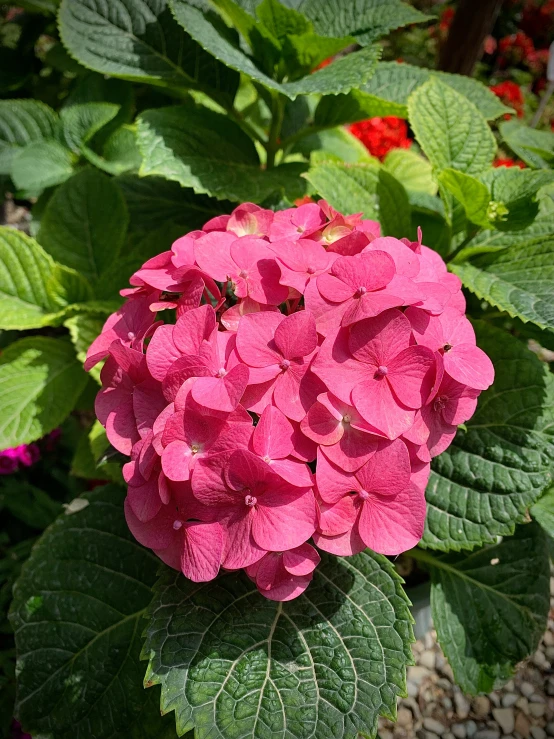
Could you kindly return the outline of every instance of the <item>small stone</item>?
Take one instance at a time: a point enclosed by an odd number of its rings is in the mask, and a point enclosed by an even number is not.
[[[429,650],[425,650],[420,656],[418,661],[419,665],[431,671],[435,669],[435,653]]]
[[[511,680],[507,682],[504,687],[504,690],[508,692],[513,692],[515,689],[515,684],[513,680]]]
[[[450,727],[452,732],[456,739],[466,739],[466,728],[464,724],[460,723],[455,723]]]
[[[439,673],[442,675],[452,683],[454,682],[454,678],[452,668],[446,660],[443,660],[441,664],[439,664],[438,659],[438,654],[436,660],[436,667]]]
[[[548,662],[554,662],[554,646],[547,646],[545,651],[546,657]]]
[[[473,698],[472,705],[472,709],[474,714],[479,718],[485,718],[489,715],[490,711],[490,703],[489,699],[485,696],[477,696]]]
[[[546,726],[546,731],[548,736],[553,737],[554,737],[554,721],[550,721]]]
[[[499,707],[501,704],[501,698],[499,694],[497,693],[491,693],[490,695],[489,693],[489,698],[494,706]]]
[[[443,707],[447,712],[451,710],[453,706],[452,701],[449,697],[443,697],[441,702]]]
[[[525,681],[521,683],[520,690],[520,691],[523,696],[528,697],[532,695],[535,691],[535,687],[530,683]]]
[[[541,718],[545,714],[546,710],[546,705],[543,703],[532,703],[529,707],[529,714],[535,718]]]
[[[532,661],[534,665],[541,669],[545,669],[549,667],[549,664],[544,653],[538,649],[533,656]]]
[[[408,696],[412,698],[416,698],[418,696],[419,690],[418,685],[413,681],[408,679],[407,684],[407,688]]]
[[[523,713],[519,712],[516,717],[515,726],[515,731],[521,735],[525,739],[529,738],[530,724],[529,720]]]
[[[430,670],[422,666],[409,666],[407,676],[408,680],[414,682],[417,686],[421,683],[424,678],[430,676]]]
[[[408,727],[412,726],[413,722],[413,718],[412,713],[409,709],[405,708],[399,708],[397,715],[397,724],[401,726]]]
[[[554,632],[550,631],[546,631],[544,635],[543,640],[544,643],[546,647],[554,646]]]
[[[534,693],[534,694],[530,696],[529,701],[532,703],[544,703],[546,702],[544,697],[538,693]]]
[[[537,726],[533,726],[530,730],[532,738],[535,739],[546,739],[547,733],[546,735],[546,731],[542,728]]]
[[[455,739],[454,735],[452,732],[448,732],[443,735],[443,739]]]
[[[424,739],[439,739],[439,735],[435,734],[434,732],[428,731],[424,731],[423,734]]]
[[[483,729],[478,731],[477,731],[475,735],[475,739],[500,739],[500,731],[493,729]]]
[[[477,730],[477,725],[474,720],[470,720],[465,723],[466,735],[468,739],[472,739],[472,737],[474,737]]]
[[[529,704],[527,698],[523,697],[520,697],[516,702],[515,706],[525,713],[527,716],[529,712]]]
[[[421,719],[421,711],[417,702],[412,698],[408,697],[401,700],[401,707],[409,709],[417,722]]]
[[[506,708],[512,707],[516,702],[517,702],[518,698],[517,694],[513,693],[506,693],[502,698],[502,706]]]
[[[553,697],[554,695],[554,678],[550,677],[547,681],[546,685],[546,689],[545,691],[547,695]]]
[[[461,719],[465,719],[469,714],[470,704],[466,697],[460,692],[456,691],[454,694],[454,703],[457,715]]]
[[[505,734],[510,734],[513,732],[515,725],[515,716],[513,708],[494,708],[492,712],[495,720],[499,725],[504,735]]]
[[[433,718],[428,717],[423,720],[423,726],[427,731],[432,732],[439,735],[443,735],[447,731],[447,727],[437,720]]]
[[[450,681],[444,677],[440,677],[437,681],[437,686],[440,688],[445,691],[449,691],[452,689],[452,685]]]
[[[425,634],[424,639],[424,645],[426,650],[431,650],[434,648],[435,644],[435,639],[432,632],[433,631],[429,631]]]

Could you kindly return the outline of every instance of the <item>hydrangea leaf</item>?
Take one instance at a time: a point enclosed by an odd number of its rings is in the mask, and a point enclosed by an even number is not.
[[[550,538],[554,539],[554,487],[551,487],[543,494],[531,508],[530,512],[532,516],[540,525]]]
[[[234,205],[202,195],[196,195],[192,189],[181,187],[178,183],[157,177],[141,177],[130,175],[122,175],[116,180],[124,196],[130,216],[129,228],[140,233],[160,227],[169,222],[181,225],[184,232],[201,228],[204,223],[216,216],[231,211]]]
[[[363,143],[344,127],[337,127],[314,133],[300,139],[294,147],[294,152],[300,152],[310,159],[313,165],[330,161],[342,163],[366,163],[378,166],[378,160],[370,155]]]
[[[431,476],[426,492],[428,510],[423,545],[441,551],[469,549],[492,542],[498,537],[512,534],[516,524],[526,520],[527,510],[551,482],[554,465],[554,378],[546,366],[521,342],[504,331],[476,321],[477,344],[490,356],[495,368],[495,380],[492,386],[480,396],[476,412],[464,429],[460,428],[451,446],[433,461]]]
[[[337,60],[333,64],[295,81],[283,83],[276,81],[258,67],[254,62],[240,47],[237,40],[230,37],[229,30],[214,19],[210,6],[206,2],[195,0],[170,0],[175,17],[185,30],[208,52],[224,64],[250,77],[253,81],[293,99],[297,96],[314,93],[323,94],[331,94],[344,93],[365,83],[373,73],[380,54],[380,48],[371,46]]]
[[[60,184],[69,178],[73,172],[76,158],[72,152],[55,139],[45,139],[41,141],[35,141],[29,144],[16,153],[12,160],[11,177],[16,187],[32,195],[38,195],[46,188]]]
[[[306,177],[318,194],[326,200],[335,208],[342,213],[349,214],[361,212],[365,218],[377,218],[377,189],[379,174],[379,167],[374,164],[365,163],[357,164],[345,164],[338,162],[322,162],[310,168]]]
[[[522,124],[514,119],[500,123],[499,128],[501,136],[510,149],[529,166],[538,169],[551,168],[554,162],[554,133],[547,131],[538,131]]]
[[[474,104],[464,96],[436,78],[432,78],[413,92],[408,101],[409,118],[419,143],[437,172],[451,167],[467,174],[476,174],[491,166],[496,150],[496,141],[486,121]]]
[[[234,123],[224,116],[207,109],[194,108],[190,106],[178,106],[143,112],[138,120],[138,142],[143,158],[140,175],[158,175],[177,182],[185,187],[192,187],[197,193],[208,194],[220,199],[261,202],[274,192],[284,189],[290,197],[301,197],[305,190],[305,184],[299,176],[305,167],[301,163],[286,164],[269,171],[261,171],[257,153],[252,140]]]
[[[111,103],[89,102],[70,106],[62,109],[60,115],[63,128],[63,135],[68,147],[76,153],[80,153],[84,145],[100,130],[117,116],[120,106]]]
[[[438,179],[441,185],[459,201],[464,208],[466,216],[472,223],[486,227],[491,225],[488,216],[491,198],[488,187],[476,178],[454,169],[448,168],[439,173]]]
[[[340,0],[303,0],[300,6],[300,11],[311,20],[317,33],[326,36],[354,36],[359,44],[364,45],[386,35],[392,30],[407,25],[431,20],[431,16],[425,14],[413,7],[399,0],[357,0],[345,4]]]
[[[408,197],[405,186],[389,172],[381,168],[378,175],[377,193],[379,209],[379,218],[383,236],[393,236],[397,238],[404,238],[411,230],[411,211]]]
[[[14,100],[0,100],[0,175],[10,175],[13,157],[19,150],[31,142],[54,137],[58,124],[58,116],[50,107],[37,100]]]
[[[8,346],[0,356],[0,404],[3,410],[0,426],[0,448],[4,449],[37,440],[58,426],[72,410],[87,381],[87,376],[77,359],[71,343],[67,340],[38,336],[24,338]]]
[[[90,163],[109,174],[116,175],[138,170],[142,161],[136,138],[136,132],[133,126],[124,125],[112,132],[102,145],[100,154],[86,145],[82,150],[83,155]]]
[[[2,226],[0,230],[0,328],[22,330],[41,327],[49,324],[59,307],[47,290],[48,283],[52,280],[54,269],[54,262],[35,241],[20,231]]]
[[[104,322],[104,318],[91,314],[79,314],[65,320],[64,324],[69,331],[79,362],[84,363],[88,348],[101,332]],[[100,384],[100,376],[101,366],[97,365],[90,372],[91,376]]]
[[[551,234],[540,243],[530,245],[526,243],[511,248],[477,256],[460,264],[451,264],[452,271],[459,276],[465,286],[479,297],[524,322],[530,321],[543,329],[554,331],[554,305],[552,298],[554,287],[554,238]]]
[[[0,489],[0,510],[4,508],[19,520],[31,527],[39,530],[43,530],[52,523],[61,510],[61,503],[52,499],[47,493],[21,478],[11,476],[5,478]]]
[[[317,737],[321,739],[356,739],[360,734],[375,738],[378,715],[395,716],[397,695],[405,694],[405,667],[411,663],[412,620],[407,600],[393,566],[385,558],[368,551],[349,558],[324,557],[307,591],[294,601],[280,603],[263,599],[246,576],[230,573],[208,583],[196,585],[168,569],[161,577],[150,610],[144,653],[149,658],[146,685],[162,684],[162,712],[175,711],[178,734],[194,727],[196,739],[236,739],[257,736]]]
[[[383,163],[384,168],[398,180],[400,181],[407,190],[424,193],[431,196],[437,195],[437,186],[432,173],[432,168],[428,161],[416,152],[410,149],[402,149],[398,148],[388,152]]]
[[[128,216],[124,198],[116,183],[106,175],[90,167],[79,172],[55,191],[48,204],[42,217],[37,239],[47,251],[59,262],[78,271],[81,275],[94,282],[106,272],[117,257],[124,242],[127,228]]]
[[[435,557],[423,555],[422,559],[429,567],[432,579],[431,598],[432,615],[439,642],[453,670],[455,680],[466,693],[490,692],[508,680],[513,674],[517,664],[534,653],[545,630],[549,608],[549,560],[545,537],[537,523],[518,527],[514,536],[503,539],[499,544],[467,554],[454,554]]]
[[[238,86],[238,75],[218,62],[180,29],[172,16],[166,0],[145,0],[139,3],[129,0],[111,0],[109,4],[98,0],[62,0],[59,12],[59,26],[61,38],[68,51],[83,65],[98,72],[140,82],[175,88],[183,87],[201,90],[219,99],[223,104],[230,104]]]
[[[134,541],[127,527],[123,512],[124,489],[111,485],[88,493],[59,517],[35,547],[16,584],[10,617],[15,632],[18,655],[18,692],[17,711],[24,728],[37,736],[55,735],[57,739],[111,739],[117,735],[132,739],[169,739],[175,735],[171,720],[160,718],[155,691],[144,692],[142,681],[143,668],[139,659],[144,612],[151,599],[151,588],[155,581],[159,562],[155,556]]]

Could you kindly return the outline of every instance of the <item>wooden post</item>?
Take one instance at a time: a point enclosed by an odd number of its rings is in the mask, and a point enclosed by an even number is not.
[[[483,44],[486,37],[492,29],[503,0],[459,0],[454,18],[447,38],[440,53],[439,64],[439,69],[446,72],[455,73],[471,76],[473,72],[475,65],[482,55]]]

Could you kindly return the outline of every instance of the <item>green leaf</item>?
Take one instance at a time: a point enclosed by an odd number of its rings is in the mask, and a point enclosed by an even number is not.
[[[86,358],[86,354],[89,347],[92,343],[100,334],[104,323],[104,319],[91,314],[80,314],[67,319],[64,324],[69,331],[71,339],[75,348],[78,361],[83,365]],[[97,364],[89,373],[100,385],[100,375],[101,367]]]
[[[411,663],[412,620],[407,600],[393,566],[385,558],[368,551],[347,559],[325,556],[306,593],[291,602],[279,603],[264,599],[243,574],[229,573],[208,584],[194,584],[168,569],[158,583],[151,608],[144,653],[150,660],[146,676],[147,684],[162,684],[162,712],[175,711],[178,734],[194,727],[196,739],[248,737],[287,736],[299,739],[356,739],[360,735],[375,737],[379,713],[393,718],[396,712],[396,696],[405,694],[405,667]]]
[[[105,102],[88,102],[80,104],[76,104],[63,108],[60,113],[63,129],[63,134],[65,141],[70,149],[79,154],[94,135],[117,116],[121,106]]]
[[[121,464],[117,462],[110,462],[105,459],[106,452],[111,446],[107,439],[105,430],[97,420],[95,422],[91,428],[84,431],[79,439],[71,467],[71,474],[87,479],[105,479],[125,485],[122,474]]]
[[[124,196],[130,216],[129,228],[140,233],[158,228],[168,223],[180,224],[183,228],[183,233],[200,228],[210,219],[221,214],[230,212],[235,205],[201,195],[195,195],[193,189],[181,187],[178,183],[156,177],[148,177],[142,178],[130,175],[123,175],[116,180]]]
[[[46,285],[53,279],[54,265],[52,260],[35,241],[20,231],[2,226],[0,230],[0,328],[8,330],[12,329],[23,330],[45,326],[53,319],[53,313],[59,309],[49,292]]]
[[[554,539],[554,487],[551,487],[543,494],[531,508],[530,512],[532,516],[540,525],[549,537]]]
[[[33,528],[42,530],[52,523],[61,510],[61,504],[50,497],[47,493],[24,480],[8,479],[2,481],[0,488],[0,509],[5,508],[16,518]]]
[[[512,677],[517,664],[535,652],[544,632],[549,608],[549,561],[545,537],[536,523],[518,527],[514,536],[503,539],[501,543],[469,554],[422,558],[430,568],[432,580],[431,597],[432,615],[439,642],[452,667],[455,679],[465,693],[489,693]]]
[[[377,190],[377,194],[379,206],[379,221],[381,225],[383,236],[393,236],[397,238],[406,238],[411,231],[411,211],[407,193],[405,187],[391,174],[381,167],[379,171]]]
[[[83,154],[90,163],[110,174],[115,175],[138,170],[142,160],[138,147],[135,127],[124,125],[113,132],[106,140],[101,148],[101,155],[89,147],[83,147]]]
[[[411,149],[399,149],[392,149],[386,156],[383,165],[386,170],[402,183],[406,190],[425,193],[431,196],[437,195],[437,186],[434,180],[432,172],[432,168],[428,161]]]
[[[0,100],[0,175],[10,175],[13,157],[22,148],[32,142],[54,137],[58,123],[58,118],[55,112],[48,106],[36,100]]]
[[[22,339],[8,346],[0,356],[0,405],[3,409],[0,425],[0,448],[13,447],[37,440],[58,426],[72,410],[87,381],[87,376],[77,360],[72,345],[66,340],[34,336]]]
[[[184,35],[172,16],[166,0],[145,0],[139,3],[128,3],[123,0],[110,0],[109,5],[99,0],[62,0],[59,12],[59,27],[61,38],[70,53],[83,65],[96,71],[139,82],[145,82],[166,87],[189,88],[205,91],[227,105],[231,103],[238,85],[238,75],[217,62],[211,55],[205,53],[188,35]]]
[[[94,282],[108,270],[117,257],[124,242],[128,220],[128,215],[123,196],[115,182],[107,176],[91,168],[80,171],[56,191],[50,200],[42,217],[37,239],[56,260],[76,270],[86,278]]]
[[[303,34],[287,36],[283,41],[283,55],[287,69],[294,73],[295,79],[311,72],[323,61],[334,56],[351,44],[355,40],[350,37],[338,39],[320,36],[313,33],[303,33]]]
[[[426,492],[428,510],[423,545],[442,551],[468,549],[494,541],[498,537],[512,534],[516,524],[526,521],[527,508],[534,503],[544,488],[551,483],[554,458],[554,378],[543,363],[521,342],[504,331],[476,321],[477,344],[490,356],[495,368],[495,383],[480,396],[476,412],[464,429],[460,428],[451,446],[433,461],[431,477]]]
[[[539,171],[523,170],[516,167],[512,168],[500,167],[491,169],[479,177],[490,189],[492,202],[502,205],[507,212],[501,219],[494,222],[495,228],[499,230],[512,231],[525,229],[532,224],[539,211],[538,193],[540,189],[554,181],[554,172],[542,170]]]
[[[143,158],[140,175],[158,175],[177,182],[185,187],[192,187],[196,192],[237,201],[261,202],[274,192],[283,189],[293,198],[302,196],[304,188],[299,176],[305,166],[301,164],[288,164],[265,172],[260,169],[258,156],[252,140],[233,122],[225,116],[206,109],[195,108],[190,106],[179,106],[146,111],[138,118],[138,142]]]
[[[155,691],[144,692],[142,684],[143,667],[139,659],[144,612],[150,601],[159,561],[153,554],[136,543],[129,532],[123,513],[124,489],[113,485],[97,489],[79,499],[82,508],[72,506],[48,529],[35,547],[16,584],[10,618],[15,631],[18,656],[18,714],[25,728],[36,736],[54,736],[58,739],[112,739],[117,736],[133,739],[172,739],[175,735],[171,720],[161,718],[156,705],[158,696]]]
[[[366,93],[394,105],[403,107],[404,113],[394,112],[382,113],[373,115],[398,115],[402,117],[407,117],[408,98],[413,92],[430,79],[436,79],[468,98],[478,109],[483,116],[488,119],[494,119],[512,110],[502,104],[497,96],[487,87],[476,80],[466,76],[440,72],[410,65],[405,63],[389,62],[383,62],[378,65],[372,78],[361,88],[361,92]]]
[[[263,0],[256,8],[256,14],[261,22],[273,36],[280,40],[288,36],[306,33],[312,30],[312,26],[304,15],[293,8],[287,7],[277,0]]]
[[[506,312],[511,316],[519,318],[524,322],[530,321],[543,329],[554,331],[554,303],[552,299],[554,288],[554,238],[550,237],[539,244],[533,245],[516,246],[509,249],[482,255],[460,264],[451,264],[452,271],[459,276],[465,286],[479,297]]]
[[[301,12],[313,22],[316,32],[324,36],[354,36],[359,44],[365,45],[387,34],[392,30],[406,25],[428,21],[432,17],[399,0],[359,0],[345,4],[342,0],[304,0],[300,7]]]
[[[36,195],[46,188],[62,183],[72,175],[75,161],[74,155],[60,143],[53,139],[46,139],[31,143],[22,149],[13,157],[11,175],[14,183],[17,188]]]
[[[472,223],[486,227],[490,226],[489,216],[489,206],[491,199],[488,187],[476,178],[454,169],[447,168],[440,172],[438,179],[441,185],[459,201],[464,208],[467,217]]]
[[[92,300],[94,296],[91,285],[85,277],[77,271],[64,265],[54,263],[52,274],[46,285],[48,294],[59,309],[65,309],[74,304],[82,304]]]
[[[513,120],[500,122],[499,128],[502,139],[515,154],[531,167],[536,168],[551,168],[554,162],[554,133],[547,131],[538,131]]]
[[[376,219],[378,215],[377,206],[377,189],[379,174],[379,167],[372,164],[344,164],[337,162],[324,162],[311,167],[305,176],[315,189],[317,193],[329,202],[331,206],[343,213],[348,214],[362,212],[364,218],[371,218]]]
[[[331,65],[306,76],[296,81],[281,83],[273,79],[260,69],[248,55],[231,39],[227,28],[222,29],[219,24],[214,24],[213,15],[206,3],[195,0],[169,0],[176,19],[182,26],[204,49],[226,65],[244,74],[268,89],[273,90],[293,99],[298,95],[314,93],[323,94],[334,94],[348,91],[361,85],[371,77],[380,54],[379,47],[368,47],[337,60]]]
[[[408,104],[410,122],[420,145],[436,170],[451,168],[470,174],[478,173],[491,166],[496,150],[496,141],[486,121],[475,106],[465,97],[437,79],[431,79],[419,88],[410,96]]]
[[[339,127],[326,130],[304,137],[298,141],[293,150],[295,152],[300,152],[311,159],[313,164],[328,161],[351,164],[358,163],[368,163],[378,167],[379,163],[377,159],[371,156],[363,143],[345,128]]]

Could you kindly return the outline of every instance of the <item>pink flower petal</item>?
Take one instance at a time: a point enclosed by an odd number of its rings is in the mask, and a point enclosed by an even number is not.
[[[358,532],[356,524],[350,530],[342,534],[331,536],[327,536],[316,531],[313,536],[314,542],[318,548],[329,553],[341,556],[350,556],[358,553],[364,550],[367,546],[361,538]]]
[[[222,377],[201,377],[194,384],[191,391],[192,396],[197,403],[206,407],[229,412],[234,410],[239,404],[248,383],[249,370],[245,364],[238,364]]]
[[[428,398],[432,388],[436,372],[435,365],[435,354],[426,347],[413,346],[405,349],[397,355],[388,365],[388,373],[387,378],[396,396],[402,404],[410,408],[420,408]]]
[[[314,548],[305,542],[300,546],[284,552],[282,557],[284,566],[287,572],[293,575],[300,576],[307,575],[314,571],[321,560],[320,556]]]
[[[494,367],[489,357],[479,347],[469,344],[462,344],[454,346],[450,351],[444,353],[443,358],[445,371],[454,379],[461,383],[478,390],[485,390],[494,382]]]
[[[317,531],[327,536],[334,536],[345,533],[351,530],[358,516],[360,507],[360,501],[359,496],[350,495],[346,495],[333,504],[326,502],[320,498],[317,502],[318,506],[318,520]]]
[[[233,570],[248,567],[264,556],[265,550],[259,546],[254,539],[252,533],[253,522],[255,518],[255,513],[252,508],[235,509],[230,516],[221,521],[226,533],[226,538],[222,562],[224,568]]]
[[[201,237],[194,242],[194,250],[196,262],[200,268],[210,275],[214,279],[220,282],[225,282],[230,276],[236,272],[236,266],[234,261],[231,257],[230,250],[231,244],[236,240],[236,236],[232,233],[215,231]]]
[[[173,363],[183,355],[177,348],[173,340],[173,326],[168,324],[157,328],[149,343],[146,354],[146,360],[150,374],[157,380],[162,381]]]
[[[252,367],[264,367],[281,363],[281,355],[276,346],[274,340],[275,330],[285,318],[281,313],[265,312],[267,313],[255,313],[242,317],[237,334],[237,351],[243,362]]]
[[[124,506],[126,520],[130,530],[136,540],[144,546],[153,549],[165,549],[170,545],[174,537],[174,531],[172,527],[174,517],[171,511],[165,505],[160,511],[158,515],[146,522],[141,521],[134,513],[129,500],[126,498]]]
[[[308,540],[315,531],[316,523],[316,511],[314,495],[311,489],[304,490],[284,484],[281,488],[268,490],[259,501],[252,525],[252,532],[254,539],[259,546],[266,550],[279,551],[296,547]]]
[[[263,412],[253,433],[252,442],[253,451],[262,458],[267,457],[271,460],[282,459],[289,456],[293,449],[293,428],[290,422],[280,410],[273,406],[267,406]]]
[[[361,362],[368,364],[372,367],[388,366],[388,362],[403,350],[410,346],[411,340],[411,330],[410,323],[404,315],[397,309],[390,309],[373,318],[368,318],[354,325],[351,330],[349,344],[352,355]]]
[[[304,357],[313,353],[317,346],[317,336],[315,320],[310,311],[305,310],[294,313],[286,318],[279,324],[275,330],[274,338],[275,344],[284,358],[289,360],[295,358]]]
[[[394,397],[386,377],[382,377],[378,379],[369,379],[355,387],[352,392],[352,400],[354,405],[366,422],[378,432],[384,435],[389,439],[395,439],[410,427],[414,421],[415,411],[405,407]]]
[[[350,492],[361,490],[361,486],[356,477],[353,473],[348,473],[338,467],[329,461],[323,453],[321,449],[318,449],[316,472],[316,483],[319,494],[326,503],[334,504]]]
[[[217,522],[208,523],[198,522],[184,523],[183,530],[183,548],[181,560],[181,570],[186,577],[194,582],[205,582],[214,579],[219,572],[224,546],[224,535],[221,525]]]
[[[391,442],[381,442],[380,447],[367,463],[356,472],[356,477],[364,491],[384,496],[396,495],[404,490],[410,482],[410,459],[408,449],[402,440],[398,439]]]
[[[184,355],[196,355],[200,353],[202,342],[208,340],[216,327],[216,319],[215,312],[211,305],[203,305],[192,310],[188,311],[178,319],[173,329],[172,339],[179,352]]]

